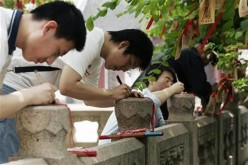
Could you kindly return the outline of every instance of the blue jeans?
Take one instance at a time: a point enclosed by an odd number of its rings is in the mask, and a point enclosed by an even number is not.
[[[8,162],[8,158],[14,155],[18,152],[19,146],[19,137],[16,131],[16,122],[15,118],[6,118],[4,119],[0,119],[0,164],[3,163]],[[5,85],[3,85],[2,92],[2,94],[7,94],[16,91],[16,90],[12,88]]]

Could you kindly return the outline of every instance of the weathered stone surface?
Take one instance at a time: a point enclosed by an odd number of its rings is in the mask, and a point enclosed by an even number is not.
[[[217,133],[218,135],[217,128],[217,122],[214,118],[205,116],[200,116],[202,117],[196,118],[198,130],[197,137],[197,143],[198,141],[197,148],[198,146],[197,152],[196,151],[195,153],[193,149],[194,156],[193,154],[193,158],[194,157],[196,153],[197,153],[199,164],[217,164],[217,155],[218,151],[217,138],[218,138]]]
[[[236,161],[235,142],[236,141],[235,130],[234,115],[231,113],[227,111],[223,111],[220,115],[216,117],[218,124],[218,135],[217,133],[218,139],[218,164],[222,165],[223,164],[230,164],[229,161],[230,161],[229,158],[231,155],[233,160],[232,165]]]
[[[167,104],[168,109],[169,113],[169,120],[173,120],[174,121],[178,120],[179,121],[183,119],[184,121],[189,120],[190,120],[194,119],[193,114],[194,107],[195,103],[195,96],[190,94],[176,94],[168,99]]]
[[[96,147],[88,148],[91,149],[97,150],[97,157],[84,157],[80,158],[80,160],[81,164],[90,165],[96,164],[99,165],[144,165],[145,163],[145,146],[138,140],[134,138],[126,138],[114,142]]]
[[[50,158],[62,157],[66,152],[67,154],[65,140],[67,132],[70,126],[69,119],[68,110],[63,106],[31,106],[24,109],[17,114],[17,130],[20,136],[20,151],[17,156],[37,157]]]
[[[192,146],[189,146],[189,133],[188,131],[183,124],[177,123],[179,124],[171,124],[161,127],[155,129],[155,131],[160,131],[164,133],[164,135],[162,136],[145,138],[146,154],[146,165],[158,165],[173,164],[171,165],[178,164],[189,165],[189,157],[190,153],[189,152],[189,148]]]
[[[119,131],[130,129],[145,128],[150,128],[150,123],[153,112],[153,102],[148,98],[134,98],[130,97],[130,98],[120,100],[116,102],[115,111],[118,123],[119,129]]]
[[[68,109],[64,106],[54,106],[31,106],[24,109],[18,113],[16,118],[17,124],[17,130],[20,136],[20,148],[18,153],[15,157],[9,158],[12,160],[27,158],[44,158],[48,162],[54,162],[48,164],[59,164],[61,165],[76,164],[77,160],[75,155],[69,154],[67,151],[66,137],[69,129],[71,126],[69,120],[69,113]]]
[[[239,113],[240,111],[238,118],[238,129],[237,144],[238,142],[237,149],[237,159],[236,163],[240,164],[244,164],[247,160],[248,162],[248,109],[246,107],[242,106],[239,107]]]
[[[8,163],[4,163],[1,165],[48,165],[46,161],[44,159],[38,158],[27,158],[29,159],[25,159],[14,161]]]
[[[113,111],[114,109],[113,107],[109,108],[100,108],[87,106],[87,107],[80,105],[82,106],[77,105],[73,104],[75,105],[68,105],[70,108],[72,112],[73,123],[74,122],[80,122],[85,121],[98,122],[99,126],[97,131],[98,135],[100,135],[110,115]],[[94,142],[86,142],[88,143],[82,142],[76,142],[75,144],[78,146],[90,147],[97,146],[98,141]]]
[[[169,120],[166,122],[171,123],[177,123],[179,122],[185,125],[185,126],[189,131],[189,140],[190,138],[189,145],[189,158],[190,164],[198,164],[203,162],[208,158],[215,163],[217,162],[217,157],[216,159],[217,151],[217,131],[216,133],[217,127],[217,122],[213,118],[205,116],[199,116],[201,117],[196,117],[196,119],[190,120],[182,118],[181,117],[181,121],[175,120]],[[210,152],[209,149],[213,149],[213,152]],[[202,153],[205,153],[204,157],[202,157]],[[214,154],[215,157],[210,157]]]

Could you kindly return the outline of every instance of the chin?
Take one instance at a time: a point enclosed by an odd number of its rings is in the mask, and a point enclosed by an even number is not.
[[[36,61],[31,58],[27,57],[28,56],[23,55],[23,58],[27,61],[37,63]]]

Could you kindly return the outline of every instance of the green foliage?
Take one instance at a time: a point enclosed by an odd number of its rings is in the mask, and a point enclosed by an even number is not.
[[[240,92],[246,95],[247,97],[248,95],[248,77],[246,77],[236,80],[234,80],[233,83],[234,87],[239,91],[237,92]]]
[[[118,17],[128,13],[133,13],[135,17],[140,19],[140,22],[148,22],[152,18],[154,22],[153,23],[150,29],[146,31],[150,36],[154,38],[158,38],[162,37],[163,42],[155,47],[154,56],[161,54],[161,53],[165,55],[165,59],[160,63],[163,65],[169,65],[163,62],[170,57],[175,55],[176,45],[177,45],[176,41],[183,30],[187,21],[188,20],[193,18],[197,19],[199,10],[199,1],[183,0],[176,0],[172,1],[166,0],[145,0],[141,1],[137,0],[125,0],[128,4],[127,9],[118,14]],[[207,44],[205,49],[214,49],[213,52],[219,56],[219,61],[217,65],[219,69],[224,71],[229,72],[234,68],[232,67],[238,67],[237,61],[239,53],[238,54],[237,50],[245,47],[245,44],[248,40],[248,17],[240,18],[238,14],[238,8],[234,4],[235,0],[229,0],[225,2],[223,7],[224,11],[224,14],[211,37],[212,41],[216,44]],[[192,45],[205,37],[212,25],[199,25],[199,31],[200,35],[192,40]],[[247,83],[247,81],[236,81],[240,83],[233,83],[239,86],[243,83]],[[151,71],[150,75],[158,73],[156,69]],[[172,28],[176,20],[179,24],[176,27]],[[166,27],[164,34],[160,34],[164,26]],[[216,19],[220,12],[216,10]],[[107,1],[104,6],[111,9],[111,8],[106,6]],[[157,60],[153,63],[159,63]],[[243,65],[247,66],[247,63],[243,64]],[[115,7],[119,4],[116,3]],[[245,85],[244,88],[248,88]],[[148,80],[149,78],[145,78]],[[152,80],[154,78],[150,78]]]

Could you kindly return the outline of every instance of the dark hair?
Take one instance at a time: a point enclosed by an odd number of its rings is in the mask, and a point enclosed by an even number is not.
[[[73,5],[69,3],[61,1],[53,1],[55,2],[46,3],[38,7],[30,12],[32,14],[32,18],[35,20],[53,20],[57,22],[58,26],[55,36],[55,37],[60,38],[64,38],[69,41],[73,41],[74,43],[75,49],[80,52],[83,48],[85,44],[86,37],[86,33],[85,22],[82,13]]]
[[[124,54],[131,54],[137,57],[142,61],[140,66],[138,67],[143,70],[147,68],[150,63],[153,53],[153,45],[151,41],[146,34],[142,31],[138,29],[124,29],[126,30],[116,31],[108,31],[108,32],[111,36],[111,41],[115,42],[129,41],[129,45],[127,49],[124,52]]]
[[[161,72],[158,74],[153,74],[152,76],[156,78],[157,81],[158,79],[163,72],[164,71],[168,71],[170,74],[171,72],[171,74],[173,78],[173,83],[176,83],[177,82],[177,78],[175,72],[171,67],[162,65],[163,64],[157,64],[155,65],[156,64],[151,65],[151,69],[148,70],[159,69]],[[147,76],[149,76],[148,74]]]
[[[149,82],[147,78],[144,78],[150,76],[151,76],[155,78],[157,81],[158,79],[163,72],[163,71],[167,71],[171,73],[173,78],[173,83],[176,83],[177,81],[176,73],[175,73],[174,69],[171,68],[171,67],[156,63],[157,64],[150,64],[140,75],[135,81],[132,86],[132,88],[136,88],[136,83],[140,81],[142,81],[147,87],[149,84]],[[154,69],[159,69],[161,72],[157,74],[153,73],[149,74],[150,71]]]
[[[206,54],[206,58],[210,63],[210,64],[214,66],[218,63],[218,59],[219,60],[217,55],[212,51],[211,50],[207,50],[206,52],[207,56]]]

